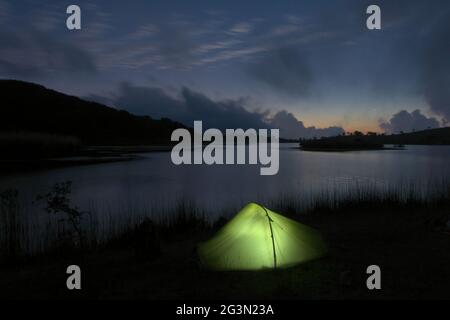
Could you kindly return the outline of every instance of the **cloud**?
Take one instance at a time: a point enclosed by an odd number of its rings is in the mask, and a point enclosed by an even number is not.
[[[425,98],[433,112],[444,117],[445,121],[450,121],[450,58],[449,60],[450,50],[450,25],[448,18],[450,14],[450,3],[447,2],[442,9],[445,14],[438,16],[431,28],[427,32],[427,42],[424,46],[424,54],[421,62],[423,70],[422,73],[421,83]]]
[[[286,111],[280,111],[272,116],[267,112],[249,110],[246,106],[248,101],[244,98],[238,99],[214,100],[203,94],[185,87],[173,95],[158,87],[151,87],[137,86],[124,82],[120,86],[115,95],[110,98],[92,94],[85,99],[113,105],[120,109],[124,109],[132,113],[140,115],[148,115],[156,119],[167,118],[180,122],[188,126],[192,126],[195,120],[202,120],[205,128],[217,128],[221,129],[232,128],[254,129],[273,128],[280,129],[281,137],[296,139],[338,135],[345,131],[339,127],[319,128],[313,127],[306,127],[291,114]]]
[[[287,24],[279,26],[278,26],[273,29],[270,34],[272,36],[282,36],[287,35],[300,30],[298,26],[293,24]]]
[[[190,34],[191,30],[189,25],[168,24],[160,27],[157,39],[160,54],[163,58],[167,66],[178,68],[183,68],[188,67],[194,58],[193,55],[197,45],[193,42]]]
[[[129,28],[119,28],[112,19],[112,15],[103,11],[101,6],[88,3],[83,6],[83,32],[67,33],[64,26],[66,16],[64,4],[43,4],[20,13],[17,6],[14,11],[8,8],[13,6],[0,0],[1,47],[0,54],[1,66],[0,72],[21,76],[59,69],[71,72],[100,70],[105,71],[116,69],[135,69],[145,67],[156,69],[171,69],[184,71],[203,66],[226,64],[231,61],[250,61],[257,58],[274,47],[288,46],[294,42],[309,41],[311,35],[315,35],[314,31],[302,32],[299,17],[287,16],[280,26],[261,23],[261,19],[255,17],[244,20],[237,20],[225,14],[208,14],[206,20],[187,15],[173,14],[162,19],[157,19],[150,21],[138,21]],[[4,48],[2,40],[9,34],[15,38],[15,47]],[[14,29],[2,24],[5,19],[16,21]],[[45,38],[45,43],[39,44],[37,40]],[[25,54],[29,59],[23,59]],[[78,60],[72,56],[79,56]]]
[[[286,111],[280,111],[274,115],[270,121],[271,127],[280,129],[280,137],[295,139],[300,138],[307,138],[336,136],[341,134],[345,132],[343,128],[335,126],[326,128],[317,128],[313,126],[309,127],[305,127],[302,121],[297,120],[297,119],[293,114]]]
[[[36,9],[32,12],[31,19],[31,26],[38,29],[42,31],[50,32],[61,26],[62,22],[66,20],[65,10],[58,10],[58,6],[47,4],[45,4]]]
[[[197,92],[185,87],[174,95],[170,94],[158,87],[152,87],[136,86],[126,82],[121,84],[117,94],[112,99],[113,105],[139,115],[148,115],[154,118],[169,118],[184,123],[185,125],[192,126],[194,120],[202,120],[205,128],[212,127],[221,129],[230,128],[267,128],[268,124],[264,121],[266,113],[254,112],[245,109],[246,99],[232,99],[216,101],[201,93]],[[86,98],[96,101],[104,102],[109,100],[102,99],[97,96],[92,95]]]
[[[295,96],[304,96],[310,94],[310,89],[313,79],[312,73],[302,54],[298,50],[291,47],[273,49],[269,52],[258,62],[250,67],[248,71],[252,76],[275,90]]]
[[[170,95],[162,89],[158,87],[152,87],[136,86],[124,81],[120,86],[116,95],[112,98],[113,104],[119,108],[124,109],[138,115],[148,115],[154,118],[159,118],[166,117],[180,121],[186,111],[182,101],[173,96]]]
[[[87,50],[77,34],[73,33],[69,36],[65,27],[65,7],[57,4],[43,4],[27,12],[23,12],[13,5],[7,5],[0,0],[0,76],[14,78],[43,78],[51,73],[65,74],[94,73],[98,70],[95,56]]]
[[[10,8],[9,4],[5,1],[4,0],[0,0],[0,23],[4,23],[8,21],[10,14]]]
[[[224,64],[233,61],[247,61],[258,58],[265,52],[272,52],[274,47],[287,47],[291,45],[306,44],[323,38],[323,33],[318,33],[311,30],[305,31],[300,24],[300,19],[289,15],[281,25],[272,28],[268,31],[266,26],[257,18],[237,22],[224,16],[214,17],[205,21],[195,21],[188,17],[175,15],[170,17],[165,21],[154,21],[150,24],[146,23],[139,25],[128,34],[115,38],[107,43],[101,42],[97,43],[102,55],[107,56],[108,66],[135,67],[150,66],[157,69],[176,69],[187,70],[195,67]],[[113,52],[113,58],[109,52]]]
[[[388,1],[382,0],[378,4],[382,9],[383,29],[386,30],[383,42],[386,58],[379,58],[380,64],[372,64],[379,69],[377,78],[379,86],[390,96],[397,93],[406,85],[411,85],[407,95],[419,95],[424,98],[433,113],[442,117],[446,122],[450,121],[450,61],[449,57],[450,51],[450,25],[448,21],[450,14],[450,2],[442,0],[427,1],[415,0]]]
[[[156,35],[159,31],[159,27],[154,24],[150,23],[141,26],[135,31],[131,33],[130,37],[134,39],[139,39],[148,38]]]
[[[239,33],[237,34],[243,33],[247,33],[251,31],[253,27],[252,26],[251,24],[246,22],[241,22],[243,23],[238,23],[233,26],[230,31],[232,33]]]
[[[0,42],[2,45],[0,56],[0,76],[29,76],[42,75],[52,71],[78,73],[86,72],[91,73],[96,72],[96,64],[92,55],[80,48],[69,43],[50,37],[44,33],[35,29],[34,31],[22,32],[18,31],[12,32],[4,31],[0,31]]]
[[[428,118],[424,115],[418,109],[410,113],[405,110],[403,110],[393,115],[389,121],[381,121],[379,126],[387,133],[398,133],[402,131],[405,132],[417,131],[432,128],[436,128],[440,127],[440,123],[436,118],[432,117]]]

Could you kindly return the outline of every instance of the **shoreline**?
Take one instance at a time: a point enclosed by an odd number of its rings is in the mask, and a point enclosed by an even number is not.
[[[0,172],[21,172],[37,170],[42,170],[75,166],[102,164],[117,162],[123,162],[143,159],[143,157],[138,154],[145,153],[149,153],[170,152],[172,146],[91,146],[85,148],[74,154],[59,157],[37,158],[33,158],[25,159],[21,158],[15,159],[13,158],[0,160]]]
[[[392,150],[407,150],[407,148],[405,147],[392,147],[372,148],[338,148],[340,147],[334,148],[329,148],[325,147],[321,148],[298,147],[294,149],[299,149],[303,151],[313,151],[322,152],[341,152],[362,151],[378,151],[387,150],[385,151]]]

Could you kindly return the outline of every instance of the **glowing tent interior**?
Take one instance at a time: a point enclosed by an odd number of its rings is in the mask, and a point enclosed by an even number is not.
[[[326,251],[325,244],[321,236],[316,230],[269,210],[255,203],[249,203],[236,216],[220,229],[214,237],[198,246],[198,253],[202,266],[212,270],[254,270],[286,268],[321,257]]]

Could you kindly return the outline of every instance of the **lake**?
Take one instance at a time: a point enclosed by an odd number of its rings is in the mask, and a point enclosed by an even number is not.
[[[83,210],[95,210],[100,216],[104,214],[118,216],[123,214],[150,215],[154,212],[167,212],[181,202],[189,202],[206,211],[213,219],[227,208],[237,209],[249,202],[259,202],[267,205],[281,197],[294,197],[307,205],[315,196],[342,197],[349,193],[365,189],[385,191],[414,188],[418,196],[425,196],[446,181],[450,180],[450,146],[407,146],[405,150],[385,150],[338,152],[320,152],[302,151],[297,148],[297,144],[280,144],[280,172],[274,176],[261,176],[259,173],[260,165],[185,165],[177,166],[171,163],[170,152],[140,154],[142,159],[132,161],[60,168],[41,171],[3,175],[0,179],[0,190],[13,187],[19,190],[23,204],[31,208],[36,206],[33,201],[37,195],[47,192],[53,184],[69,180],[73,182],[72,201]]]

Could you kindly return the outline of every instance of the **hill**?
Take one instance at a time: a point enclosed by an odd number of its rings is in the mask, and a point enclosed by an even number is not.
[[[182,124],[166,119],[156,120],[146,116],[136,116],[124,111],[115,109],[95,102],[91,102],[72,96],[48,89],[43,86],[27,82],[12,80],[0,80],[1,103],[0,108],[0,133],[23,132],[78,138],[85,145],[158,145],[169,144],[171,134],[174,129],[184,127]]]
[[[450,127],[444,127],[446,128],[430,129],[421,131],[406,133],[388,135],[382,134],[370,134],[364,135],[360,132],[356,132],[352,135],[340,136],[326,138],[306,140],[301,140],[301,146],[305,149],[316,149],[345,150],[382,149],[384,144],[403,145],[450,145]]]
[[[443,128],[431,129],[419,131],[407,133],[383,136],[383,135],[376,136],[382,143],[389,144],[405,144],[428,145],[450,145],[450,127]]]

